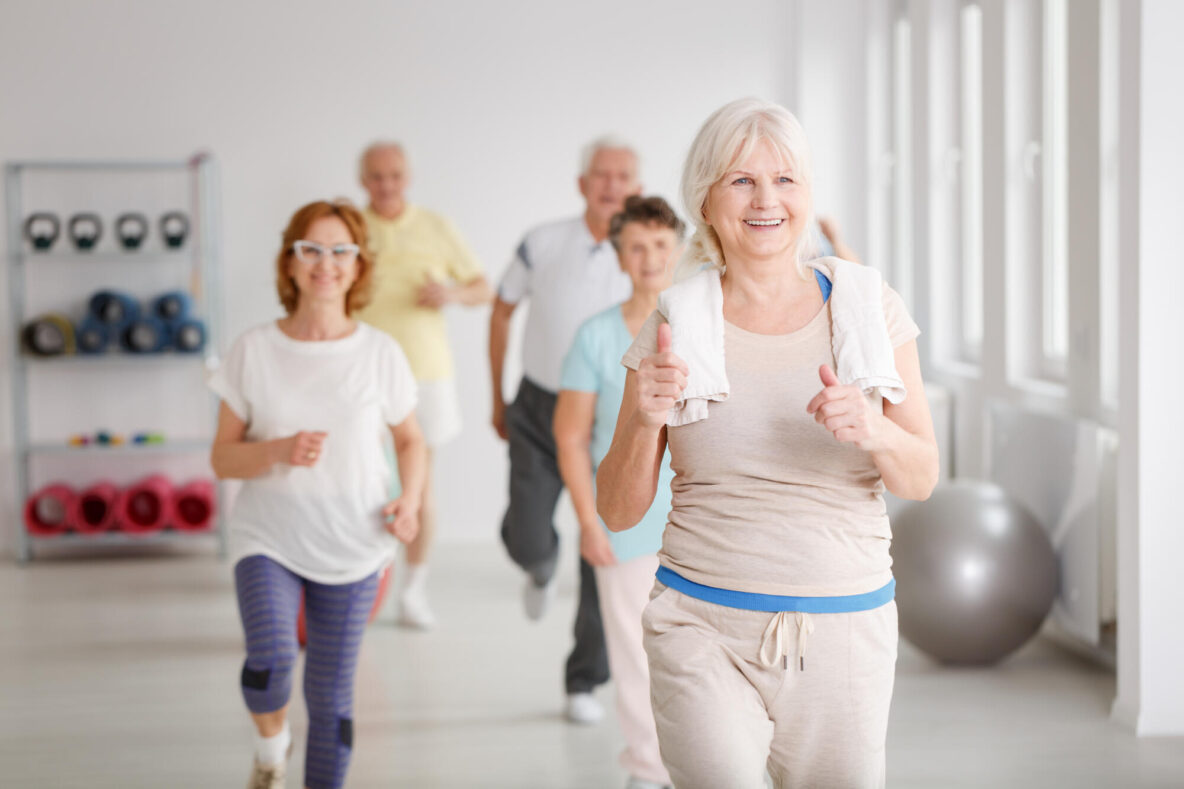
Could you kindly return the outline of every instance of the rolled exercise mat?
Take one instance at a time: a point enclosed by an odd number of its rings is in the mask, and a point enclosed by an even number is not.
[[[128,294],[110,290],[104,290],[93,293],[88,302],[88,310],[90,315],[105,326],[117,331],[127,327],[130,323],[139,317],[140,309],[138,302]]]
[[[84,212],[76,214],[69,219],[67,230],[69,236],[79,251],[92,250],[98,243],[102,236],[103,227],[101,218],[97,214]]]
[[[196,319],[187,319],[178,322],[171,327],[170,334],[171,343],[176,352],[187,353],[197,353],[203,350],[206,342],[206,330],[203,322]]]
[[[154,318],[148,317],[143,317],[134,321],[120,332],[120,344],[127,351],[131,353],[157,353],[166,350],[170,342],[170,334],[165,323]]]
[[[185,291],[173,291],[162,294],[154,299],[151,304],[151,312],[153,316],[166,322],[175,322],[188,317],[192,306],[192,297]]]
[[[215,512],[215,485],[211,479],[195,479],[174,490],[172,499],[173,525],[182,531],[207,531],[212,525]]]
[[[62,315],[50,313],[34,319],[25,326],[22,332],[23,345],[28,352],[36,356],[47,357],[74,353],[76,349],[74,328],[69,319]]]
[[[75,326],[75,341],[78,354],[92,354],[103,353],[110,346],[111,334],[108,327],[92,316],[88,316]]]
[[[23,226],[23,233],[35,251],[48,251],[60,235],[61,225],[59,218],[54,214],[47,212],[36,212],[28,216]]]
[[[69,520],[75,529],[83,533],[97,533],[111,529],[115,525],[117,500],[119,495],[119,489],[112,483],[104,481],[95,483],[78,493],[74,499]]]
[[[152,475],[123,490],[116,499],[116,520],[118,528],[130,533],[147,533],[159,531],[171,521],[172,484],[168,478],[162,475]]]
[[[70,516],[76,495],[72,488],[63,483],[57,482],[46,485],[35,492],[27,499],[24,511],[24,519],[27,532],[38,535],[56,535],[64,532],[71,527]]]
[[[381,571],[375,598],[368,616],[367,623],[373,622],[377,616],[387,595],[392,577],[393,565],[389,565]],[[302,589],[297,625],[297,633],[298,643],[303,647],[307,642],[307,631],[303,591]]]

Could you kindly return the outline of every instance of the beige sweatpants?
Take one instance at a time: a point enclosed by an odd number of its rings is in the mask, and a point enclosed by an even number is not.
[[[861,789],[884,786],[886,733],[897,651],[897,610],[894,602],[869,611],[837,614],[775,614],[734,609],[695,599],[657,583],[643,615],[644,645],[649,659],[652,701],[662,757],[677,789],[763,789],[766,768],[778,789],[813,787],[820,789]]]
[[[653,586],[658,564],[657,555],[647,555],[614,565],[594,568],[611,675],[615,686],[618,720],[626,745],[619,762],[631,776],[661,784],[669,783],[670,779],[661,759],[650,699],[647,657],[642,645],[641,618]]]

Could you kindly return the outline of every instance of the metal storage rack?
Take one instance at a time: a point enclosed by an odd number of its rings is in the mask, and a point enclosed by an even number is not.
[[[8,279],[10,310],[9,324],[13,331],[11,377],[18,561],[25,563],[32,558],[35,544],[83,546],[188,543],[215,538],[220,556],[226,554],[226,534],[222,503],[225,497],[219,484],[213,529],[195,532],[168,529],[144,535],[113,531],[90,534],[67,533],[51,536],[32,535],[24,525],[23,508],[31,492],[30,470],[36,459],[68,456],[112,464],[181,455],[206,456],[216,421],[216,400],[209,395],[207,405],[208,429],[198,438],[148,445],[70,447],[64,439],[59,443],[30,440],[30,372],[39,369],[71,370],[83,388],[91,371],[125,365],[165,372],[178,366],[210,368],[216,361],[216,349],[221,347],[220,260],[217,164],[209,154],[199,153],[185,160],[73,161],[16,161],[5,163]],[[142,356],[124,353],[36,358],[25,355],[20,334],[31,316],[27,313],[29,274],[33,266],[52,266],[85,261],[87,267],[172,266],[189,275],[185,285],[193,297],[195,314],[205,320],[206,334],[204,350],[197,354],[160,353]],[[22,233],[27,211],[42,210],[45,206],[25,206],[26,178],[72,175],[89,178],[137,178],[149,184],[154,177],[184,178],[188,205],[173,207],[187,209],[191,227],[183,247],[174,250],[144,248],[133,251],[64,250],[69,241],[63,237],[56,251],[33,251]]]

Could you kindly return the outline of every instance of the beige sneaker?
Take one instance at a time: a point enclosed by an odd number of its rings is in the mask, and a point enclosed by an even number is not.
[[[284,789],[286,769],[286,764],[262,764],[255,760],[247,789]]]

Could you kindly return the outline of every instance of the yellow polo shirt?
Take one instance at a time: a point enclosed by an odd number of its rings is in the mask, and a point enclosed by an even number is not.
[[[445,317],[442,310],[417,306],[416,299],[419,289],[430,281],[464,283],[484,274],[480,264],[450,221],[436,214],[413,205],[407,205],[402,214],[394,220],[381,217],[368,208],[364,212],[369,234],[369,244],[375,260],[375,279],[372,301],[357,317],[389,334],[399,343],[407,357],[414,375],[420,381],[448,380],[454,377],[454,367],[448,341]]]

